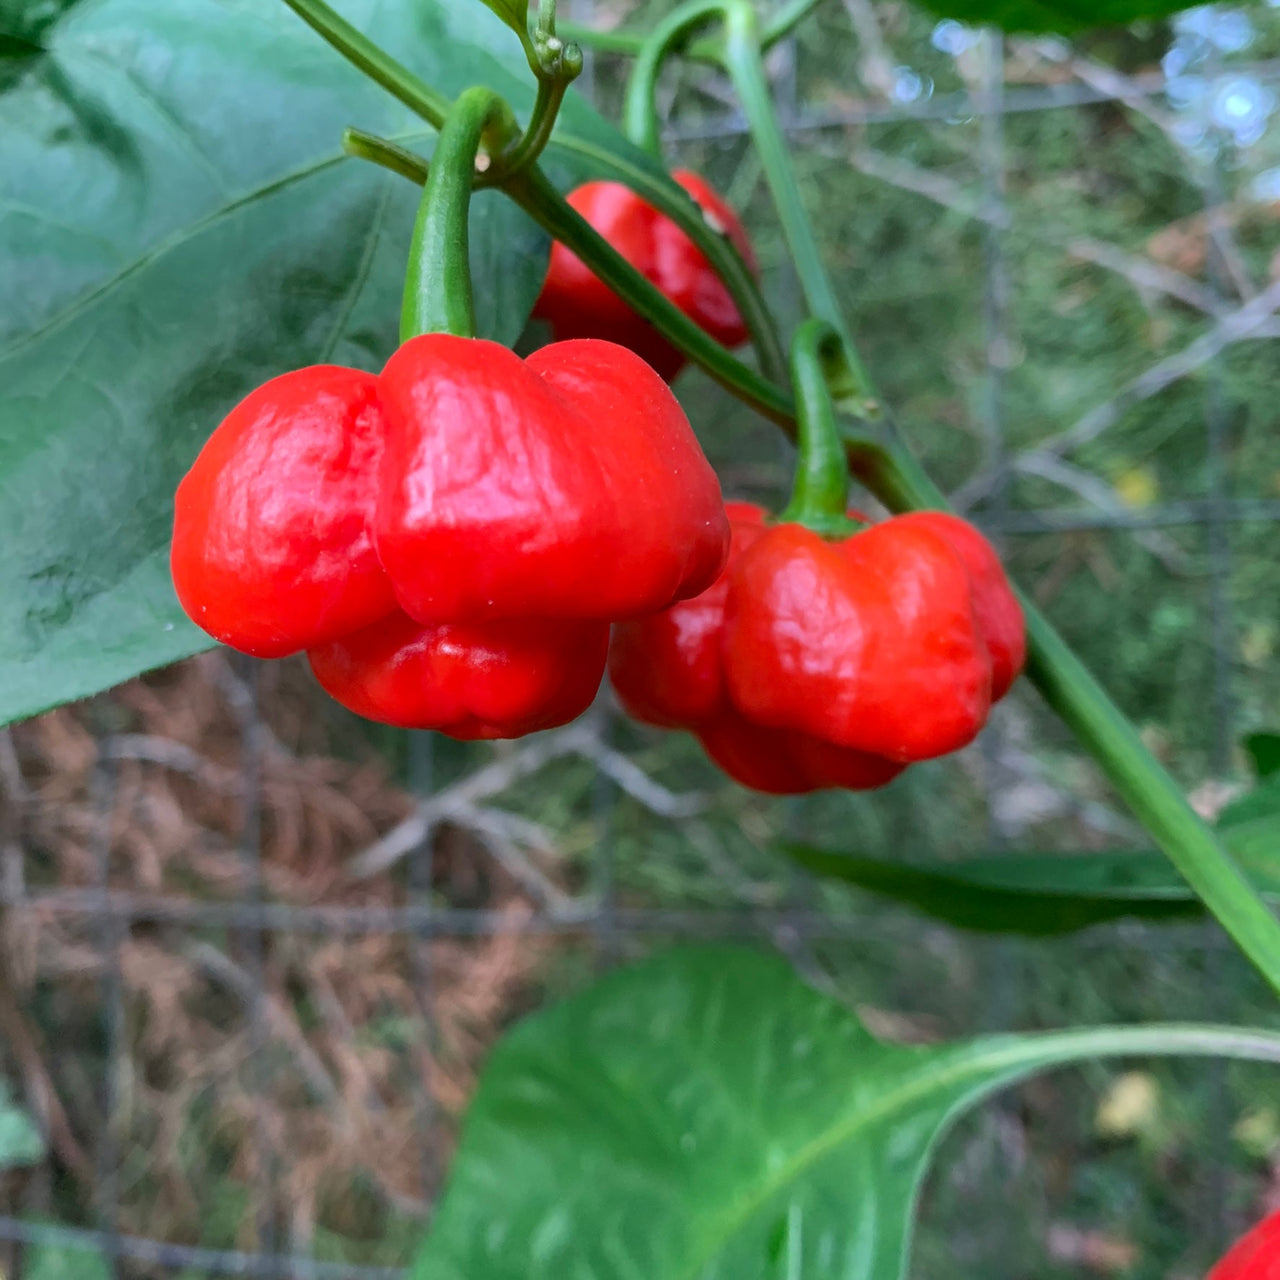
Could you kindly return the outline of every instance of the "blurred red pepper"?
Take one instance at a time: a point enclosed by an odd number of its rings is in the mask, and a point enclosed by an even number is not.
[[[611,246],[695,322],[726,347],[738,346],[749,336],[732,297],[704,255],[679,227],[623,184],[599,181],[583,185],[568,195],[568,202]],[[683,354],[605,285],[575,254],[558,241],[552,248],[549,270],[533,314],[549,322],[556,340],[593,336],[622,344],[643,357],[669,383],[686,363]],[[697,174],[678,170],[672,176],[697,202],[710,227],[728,237],[754,271],[755,260],[743,226],[730,206]]]
[[[670,390],[640,358],[616,345],[588,340],[551,345],[525,361],[496,343],[434,333],[412,338],[395,353],[380,377],[326,365],[287,374],[251,394],[215,432],[178,488],[171,564],[178,596],[192,619],[232,648],[273,657],[308,648],[321,683],[361,715],[465,736],[514,736],[571,719],[589,703],[604,671],[608,623],[665,607],[706,587],[719,573],[728,548],[728,527],[716,478]]]
[[[1235,1244],[1210,1272],[1206,1280],[1280,1280],[1280,1211],[1262,1221]]]
[[[971,525],[941,512],[900,516],[840,539],[827,540],[797,524],[765,525],[761,508],[735,503],[728,506],[734,536],[729,565],[711,589],[662,613],[615,627],[609,661],[610,676],[625,708],[640,721],[695,731],[711,758],[740,782],[763,792],[795,793],[828,787],[866,789],[885,784],[909,763],[953,750],[971,740],[984,724],[991,703],[1006,692],[1024,661],[1022,613],[991,547]]]

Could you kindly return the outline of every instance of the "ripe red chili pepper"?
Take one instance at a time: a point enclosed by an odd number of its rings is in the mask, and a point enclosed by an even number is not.
[[[742,785],[773,794],[795,794],[826,788],[870,789],[885,784],[901,771],[902,765],[834,745],[809,735],[763,724],[744,715],[730,697],[724,666],[724,626],[732,573],[748,549],[767,533],[762,507],[732,502],[726,506],[731,521],[732,543],[728,567],[708,590],[661,613],[615,626],[609,657],[610,676],[623,707],[637,719],[666,727],[693,729],[710,758]]]
[[[603,673],[609,622],[651,611],[703,590],[717,575],[728,550],[728,527],[716,480],[678,403],[650,367],[622,347],[592,340],[554,344],[525,362],[496,343],[435,333],[412,338],[395,353],[381,376],[322,366],[279,377],[249,396],[218,428],[178,488],[171,564],[178,596],[194,621],[236,649],[271,657],[307,648],[322,684],[361,715],[466,736],[512,736],[569,720],[588,704]]]
[[[572,191],[567,200],[613,248],[693,320],[725,346],[738,346],[749,335],[734,301],[702,252],[676,224],[624,185],[611,182],[590,182]],[[552,246],[549,270],[533,314],[548,321],[557,340],[579,337],[599,337],[624,345],[641,355],[665,380],[671,381],[685,364],[684,355],[667,341],[653,325],[639,316],[562,243]],[[712,228],[727,235],[753,270],[756,263],[743,226],[730,206],[697,174],[678,170],[671,176],[694,198]]]
[[[339,640],[307,650],[310,665],[321,686],[340,703],[366,718],[406,728],[429,726],[459,739],[515,737],[568,722],[584,711],[594,698],[605,663],[609,630],[608,623],[536,619],[423,626],[402,613]]]
[[[836,786],[859,790],[883,785],[913,761],[948,752],[972,739],[985,721],[991,702],[1005,693],[1025,659],[1021,611],[991,547],[974,528],[943,512],[900,516],[832,542],[796,524],[764,525],[761,508],[735,503],[728,506],[734,536],[729,565],[711,589],[658,615],[615,626],[609,661],[610,676],[626,710],[645,722],[694,730],[711,757],[734,778],[760,791],[792,793]]]
[[[952,752],[972,740],[985,723],[992,701],[1006,690],[1024,657],[1021,611],[988,544],[960,519],[939,512],[900,515],[846,538],[829,541],[799,525],[779,524],[757,539],[730,573],[723,648],[730,697],[749,718],[905,764]]]
[[[1280,1211],[1265,1219],[1238,1241],[1210,1272],[1206,1280],[1280,1280]]]

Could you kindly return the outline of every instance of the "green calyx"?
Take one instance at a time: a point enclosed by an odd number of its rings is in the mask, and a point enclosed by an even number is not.
[[[842,353],[842,336],[829,322],[813,317],[802,324],[792,340],[790,365],[797,412],[798,463],[790,501],[778,518],[779,522],[800,524],[827,538],[845,538],[864,526],[847,516],[850,478],[842,435],[828,383],[833,369],[839,370]]]
[[[464,337],[475,337],[475,321],[469,258],[469,214],[471,194],[482,142],[490,141],[489,155],[497,153],[517,129],[506,102],[486,88],[473,88],[463,92],[445,120],[431,164],[416,219],[405,282],[401,319],[401,342],[423,333],[446,333]]]

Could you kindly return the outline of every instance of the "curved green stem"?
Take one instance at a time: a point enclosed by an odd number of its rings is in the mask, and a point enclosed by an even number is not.
[[[639,56],[649,36],[624,32],[601,32],[575,23],[560,23],[563,35],[600,52],[628,56]],[[766,23],[761,36],[761,47],[766,51],[787,36],[823,0],[793,0]],[[692,43],[682,50],[682,55],[691,60],[718,64],[721,60],[721,50],[715,42],[699,41]]]
[[[826,536],[846,536],[859,526],[847,518],[850,474],[840,430],[827,381],[827,367],[832,357],[839,354],[841,337],[828,322],[815,318],[803,322],[793,339],[791,353],[792,386],[796,398],[799,458],[790,501],[779,517],[780,521],[798,523]]]
[[[1136,730],[1039,610],[1022,596],[1028,636],[1027,676],[1101,766],[1108,778],[1194,891],[1276,991],[1280,993],[1280,924],[1215,836],[1187,802],[1180,788],[1144,745]],[[946,498],[905,448],[853,437],[846,444],[851,470],[892,511],[947,508]]]
[[[746,116],[810,314],[829,322],[842,339],[844,369],[832,389],[845,412],[872,421],[879,415],[879,407],[836,298],[801,194],[802,188],[791,159],[791,152],[779,122],[763,62],[762,44],[754,11],[748,0],[723,0],[726,28],[723,60]]]
[[[469,210],[477,156],[483,136],[496,127],[514,127],[506,103],[488,88],[472,88],[462,94],[445,122],[429,169],[415,225],[405,281],[400,334],[402,343],[422,333],[446,333],[464,337],[476,336],[469,258]]]
[[[288,5],[346,59],[416,113],[438,128],[442,127],[452,105],[449,99],[436,91],[381,49],[321,0],[284,0]]]
[[[658,81],[667,58],[699,27],[723,13],[723,0],[690,0],[665,18],[645,40],[639,52],[628,81],[622,116],[623,130],[632,142],[655,157],[661,158],[661,129],[655,102]]]

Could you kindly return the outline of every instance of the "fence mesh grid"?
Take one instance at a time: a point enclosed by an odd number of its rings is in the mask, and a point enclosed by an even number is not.
[[[415,734],[403,748],[415,804],[359,855],[363,871],[399,877],[390,900],[285,899],[270,890],[261,855],[269,756],[280,748],[259,711],[261,667],[222,660],[213,677],[236,726],[238,766],[220,772],[184,748],[118,730],[108,710],[94,720],[93,829],[85,833],[92,869],[75,887],[47,881],[27,849],[33,795],[10,738],[4,741],[3,900],[9,945],[32,927],[65,929],[76,942],[61,979],[96,981],[99,1043],[45,1042],[41,1052],[80,1056],[97,1098],[98,1118],[58,1155],[89,1148],[92,1212],[74,1224],[59,1213],[57,1188],[41,1178],[5,1191],[0,1240],[9,1242],[8,1272],[19,1276],[38,1245],[95,1251],[112,1275],[384,1276],[400,1275],[400,1267],[324,1260],[310,1224],[290,1219],[284,1172],[293,1157],[265,1098],[284,1072],[325,1099],[331,1075],[280,1015],[280,992],[267,989],[266,954],[284,948],[359,948],[396,938],[385,954],[405,970],[418,1007],[417,1025],[403,1029],[407,1066],[397,1077],[411,1103],[420,1192],[400,1207],[419,1223],[444,1174],[438,1112],[442,1090],[432,1084],[443,1054],[434,999],[443,942],[464,948],[478,939],[564,937],[580,947],[588,969],[618,960],[651,938],[764,937],[822,980],[813,949],[823,943],[904,946],[911,933],[873,908],[833,913],[803,877],[792,877],[783,897],[729,907],[618,896],[614,823],[619,795],[677,822],[693,815],[683,796],[649,778],[614,740],[611,708],[597,706],[582,724],[491,753],[465,772],[444,776],[432,739]],[[1172,113],[1180,88],[1165,71],[1124,72],[1056,41],[1007,41],[942,25],[933,29],[933,45],[967,41],[967,87],[933,93],[866,3],[846,0],[851,89],[837,103],[806,98],[803,51],[790,41],[770,59],[786,129],[799,154],[821,156],[939,207],[939,216],[981,226],[983,368],[971,376],[982,464],[957,490],[986,530],[1007,543],[1101,532],[1130,540],[1189,532],[1207,557],[1203,626],[1211,654],[1207,762],[1213,777],[1229,773],[1238,725],[1233,703],[1235,530],[1280,519],[1280,496],[1237,494],[1229,451],[1231,412],[1219,368],[1234,342],[1279,336],[1280,285],[1237,287],[1230,226],[1223,220],[1222,160],[1197,151],[1206,137],[1226,137],[1210,97]],[[1203,332],[1111,392],[1062,437],[1030,447],[1010,440],[1006,389],[1016,265],[1010,258],[1005,131],[1010,118],[1027,113],[1080,111],[1100,106],[1120,108],[1154,130],[1185,130],[1187,168],[1200,176],[1209,245],[1203,280],[1117,246],[1080,240],[1061,249],[1124,278],[1139,291],[1180,300],[1207,316]],[[130,939],[163,939],[195,962],[232,1002],[226,1021],[242,1035],[249,1140],[236,1171],[249,1188],[232,1235],[243,1247],[202,1247],[124,1224],[121,1206],[141,1175],[126,1138],[142,1087],[127,1066],[131,986],[121,950]],[[588,762],[587,828],[574,837],[592,850],[586,881],[573,893],[538,883],[538,868],[513,861],[504,869],[526,888],[524,911],[440,894],[434,860],[440,823],[455,817],[497,822],[485,802],[536,777],[540,766],[581,756]],[[175,770],[238,812],[238,869],[220,868],[222,896],[123,885],[112,856],[125,773],[137,767]],[[1204,491],[1142,504],[1122,502],[1111,485],[1066,461],[1069,449],[1098,438],[1126,412],[1191,375],[1203,389]],[[673,154],[739,156],[745,124],[708,72],[685,74],[666,133]],[[1161,955],[1201,955],[1210,983],[1237,972],[1216,931],[1195,926],[1156,930],[1130,924],[1086,934],[1065,955],[1118,947],[1158,970]],[[977,123],[976,188],[863,142],[868,126],[920,125],[970,132]],[[1019,943],[974,942],[988,991],[977,1022],[1002,1027],[1019,1000]],[[999,717],[980,746],[988,841],[1010,838],[998,798],[1019,780],[1007,771]],[[6,1067],[31,1102],[43,1076],[9,1026]],[[1232,58],[1229,71],[1249,90],[1270,95],[1280,61]],[[1014,501],[1012,485],[1020,472],[1056,483],[1078,503]],[[1233,1221],[1218,1177],[1195,1230],[1225,1240]],[[1006,83],[1008,69],[1034,55],[1060,69],[1051,84]],[[580,88],[607,99],[618,78],[611,60],[589,58]],[[767,280],[780,310],[797,309],[794,282],[771,268]],[[48,1094],[33,1107],[50,1136],[68,1121],[50,1113]],[[582,2],[571,16],[589,23],[605,19],[604,7]],[[500,858],[512,832],[490,830],[485,848]],[[41,995],[50,1025],[58,1023],[58,997],[49,987]],[[1225,1120],[1209,1164],[1225,1163]],[[817,209],[826,228],[836,211]],[[155,1143],[181,1139],[152,1131]]]

